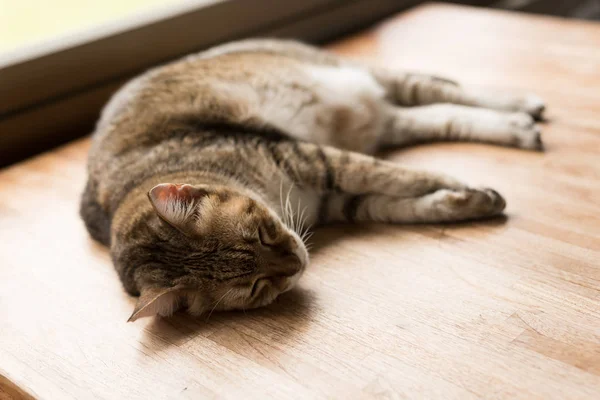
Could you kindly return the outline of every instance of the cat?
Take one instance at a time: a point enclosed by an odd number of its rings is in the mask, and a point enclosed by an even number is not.
[[[97,124],[89,154],[87,184],[82,197],[80,213],[91,236],[109,247],[113,263],[127,292],[139,298],[129,321],[152,315],[168,316],[180,308],[196,315],[216,310],[247,309],[267,305],[297,282],[310,261],[305,242],[310,226],[335,222],[431,223],[477,219],[502,214],[506,201],[495,190],[470,187],[446,175],[410,170],[371,155],[382,148],[438,140],[478,141],[541,151],[540,131],[535,123],[545,110],[544,102],[536,95],[510,96],[465,90],[452,80],[361,65],[299,42],[284,40],[254,39],[225,44],[150,70],[126,84],[106,105]]]

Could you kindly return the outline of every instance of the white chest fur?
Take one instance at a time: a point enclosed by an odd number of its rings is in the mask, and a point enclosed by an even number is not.
[[[278,201],[277,205],[280,211],[279,214],[290,227],[297,231],[302,227],[312,226],[317,222],[321,199],[318,193],[313,190],[306,188],[301,188],[291,183],[291,181],[287,181],[280,185],[280,190],[278,194]]]
[[[339,145],[332,135],[339,135],[340,115],[344,115],[343,128],[343,135],[356,139],[357,133],[369,126],[376,128],[379,108],[375,105],[383,104],[384,90],[369,72],[358,68],[309,65],[302,65],[301,73],[282,78],[287,83],[262,95],[260,104],[254,103],[253,112],[261,119],[289,133],[295,138],[321,144]]]

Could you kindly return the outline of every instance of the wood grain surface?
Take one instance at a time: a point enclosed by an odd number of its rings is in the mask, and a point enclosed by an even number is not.
[[[443,5],[428,5],[397,16],[371,30],[332,44],[331,50],[384,65],[446,75],[472,85],[512,91],[535,91],[549,102],[549,122],[544,126],[545,154],[473,144],[435,144],[394,152],[386,155],[399,163],[450,173],[469,182],[494,187],[508,198],[507,218],[487,222],[439,226],[343,226],[321,229],[314,237],[312,264],[297,288],[267,308],[245,313],[213,314],[209,320],[178,315],[171,319],[145,319],[126,324],[134,301],[123,292],[106,250],[89,239],[77,214],[79,196],[85,180],[86,139],[0,172],[0,397],[20,397],[20,390],[42,399],[291,398],[600,399],[600,51],[600,25]]]

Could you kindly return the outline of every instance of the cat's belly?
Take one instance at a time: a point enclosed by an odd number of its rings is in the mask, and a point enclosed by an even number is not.
[[[263,97],[261,107],[257,111],[262,119],[290,134],[297,139],[365,153],[370,153],[374,151],[385,122],[384,111],[385,102],[384,97],[385,91],[368,71],[351,67],[332,67],[307,64],[299,66],[299,73],[285,78],[285,84],[272,91],[269,96]]]

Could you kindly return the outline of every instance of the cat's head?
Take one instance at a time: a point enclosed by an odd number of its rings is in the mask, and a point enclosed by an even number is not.
[[[308,253],[300,237],[285,225],[278,216],[263,203],[230,188],[219,186],[195,186],[184,184],[159,184],[147,194],[154,211],[141,218],[129,232],[126,240],[116,246],[120,250],[112,256],[124,281],[133,281],[140,296],[130,320],[153,315],[169,315],[179,308],[186,308],[192,315],[217,310],[247,309],[266,305],[295,284],[308,263]]]

